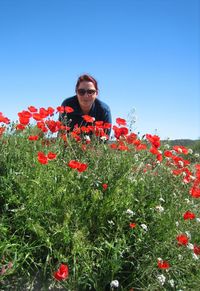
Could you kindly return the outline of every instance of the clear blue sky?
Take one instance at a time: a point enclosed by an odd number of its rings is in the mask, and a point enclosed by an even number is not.
[[[25,109],[30,105],[41,107],[58,106],[67,97],[73,96],[76,81],[80,74],[87,73],[92,75],[98,80],[100,89],[99,98],[108,104],[112,110],[113,122],[117,117],[126,118],[134,107],[137,118],[134,128],[136,132],[158,134],[162,138],[186,138],[195,139],[200,137],[200,0],[194,0],[27,0],[0,0],[0,94],[1,102],[0,111],[13,120],[17,119],[17,112]]]

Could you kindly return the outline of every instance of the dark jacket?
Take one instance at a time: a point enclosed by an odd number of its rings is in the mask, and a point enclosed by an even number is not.
[[[68,106],[73,108],[74,112],[68,114],[64,113],[59,116],[59,120],[63,122],[65,124],[71,127],[71,131],[77,123],[79,127],[80,126],[87,125],[87,124],[82,117],[84,115],[79,104],[77,96],[75,94],[75,96],[65,99],[61,105],[62,106]],[[96,98],[92,106],[88,115],[94,117],[96,122],[97,121],[102,121],[108,123],[112,123],[111,114],[109,106],[97,98]],[[106,133],[110,135],[110,130],[109,129]]]

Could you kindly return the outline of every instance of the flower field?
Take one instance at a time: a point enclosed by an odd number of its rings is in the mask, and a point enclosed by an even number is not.
[[[195,290],[199,291],[200,281],[200,211],[199,205],[200,193],[200,158],[192,150],[180,145],[170,146],[161,142],[159,136],[148,133],[141,137],[130,131],[124,119],[118,118],[112,127],[114,138],[109,140],[106,132],[111,126],[86,115],[82,116],[87,124],[76,128],[71,133],[69,125],[59,122],[57,114],[65,111],[69,119],[73,109],[68,107],[46,108],[31,107],[18,113],[19,119],[16,123],[10,121],[4,114],[0,112],[0,286],[1,290],[116,290]]]

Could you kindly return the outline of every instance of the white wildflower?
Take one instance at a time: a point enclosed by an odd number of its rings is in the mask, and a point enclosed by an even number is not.
[[[173,279],[169,280],[168,282],[172,288],[175,286],[174,281]]]
[[[103,141],[106,141],[107,139],[107,137],[105,136],[103,136],[99,138]]]
[[[160,205],[158,205],[154,208],[160,213],[162,213],[164,210],[164,208]]]
[[[200,218],[196,218],[196,220],[199,224],[200,221]]]
[[[162,274],[160,275],[158,275],[157,278],[160,284],[163,285],[164,285],[165,281],[166,281],[166,277]]]
[[[141,224],[141,226],[146,232],[148,230],[147,225],[143,224]]]
[[[192,256],[194,260],[198,260],[200,258],[194,253],[192,253]]]
[[[158,199],[162,202],[165,202],[165,200],[161,197]]]
[[[91,141],[90,136],[86,135],[85,134],[84,139],[87,141]]]
[[[194,156],[197,158],[200,156],[199,153],[195,153]]]
[[[179,161],[178,163],[182,168],[184,165],[183,161]]]
[[[117,280],[113,280],[112,282],[111,280],[110,287],[113,288],[118,288],[119,286],[119,281]]]
[[[193,152],[193,151],[190,147],[188,150],[189,155],[190,154],[194,153]]]
[[[183,257],[180,253],[178,256],[179,261],[180,260],[184,259],[183,258]]]
[[[194,245],[192,243],[188,243],[187,246],[188,249],[193,250],[194,249]]]
[[[165,144],[164,146],[167,150],[168,149],[170,148],[169,144]]]
[[[188,204],[190,204],[190,200],[187,198],[185,198],[185,202]]]
[[[121,258],[125,257],[124,256],[124,252],[126,251],[122,250],[124,251],[119,252]]]
[[[111,220],[108,220],[108,223],[113,226],[116,224]]]
[[[177,228],[179,226],[179,222],[177,221],[175,223]]]
[[[126,215],[127,214],[131,216],[135,214],[134,213],[131,209],[127,209],[126,211]]]
[[[137,154],[134,156],[135,158],[136,163],[139,159],[139,158]]]
[[[189,231],[185,231],[185,233],[189,239],[191,239],[191,235]]]

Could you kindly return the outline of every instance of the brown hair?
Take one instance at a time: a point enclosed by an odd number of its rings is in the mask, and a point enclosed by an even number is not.
[[[98,91],[98,86],[97,82],[92,76],[85,74],[83,75],[82,75],[78,78],[75,89],[77,91],[78,88],[81,82],[85,81],[88,82],[92,82],[94,85],[96,90]]]

